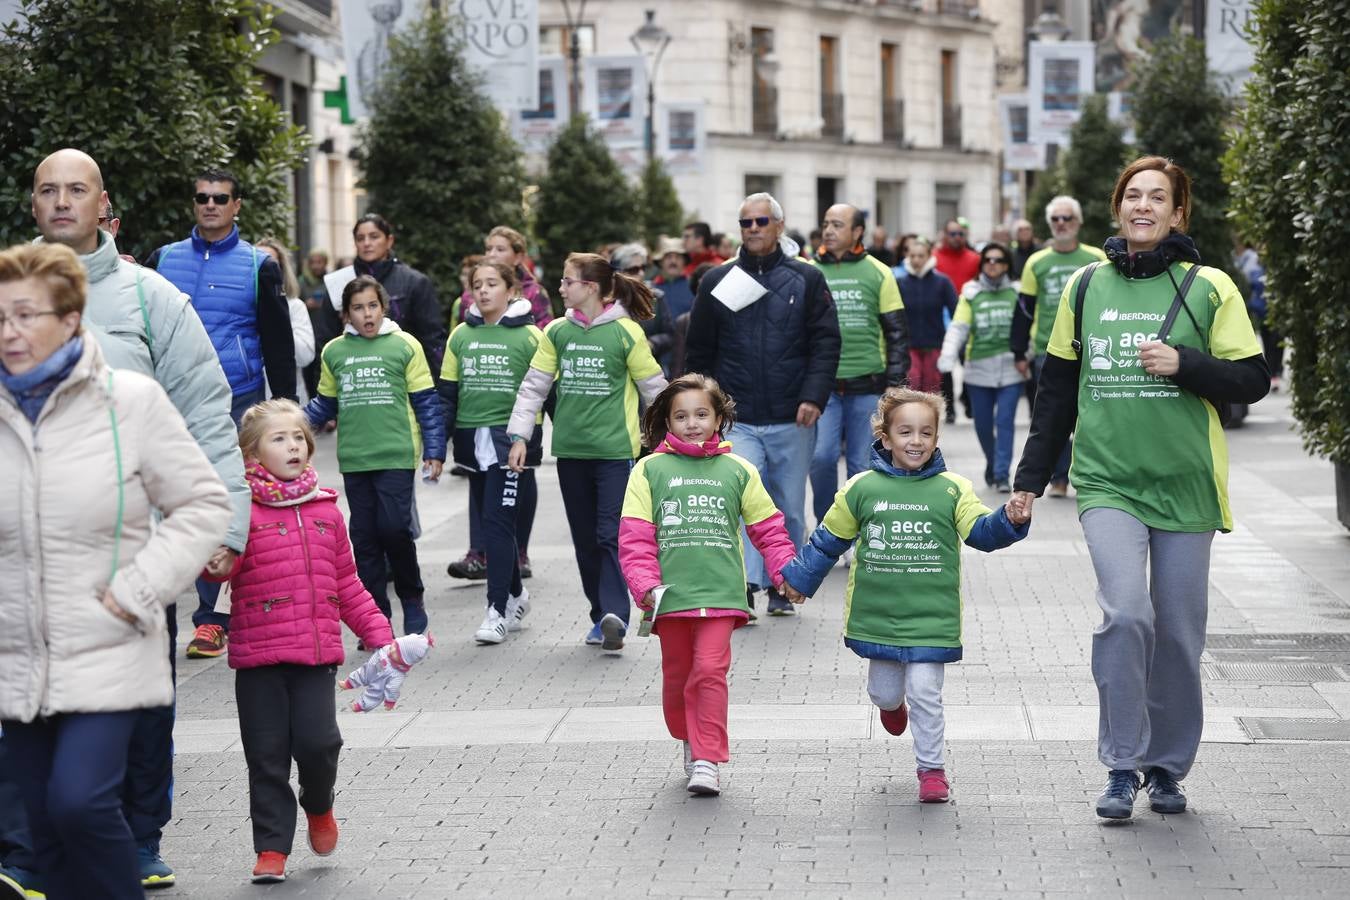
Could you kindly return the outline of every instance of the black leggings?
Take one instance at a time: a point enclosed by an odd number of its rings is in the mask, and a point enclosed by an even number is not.
[[[522,493],[526,481],[533,487],[534,479],[532,470],[519,474],[496,464],[484,472],[474,472],[469,477],[472,497],[477,497],[482,516],[483,549],[487,559],[487,602],[503,615],[509,595],[519,596],[523,590],[519,567],[518,524],[521,514]]]

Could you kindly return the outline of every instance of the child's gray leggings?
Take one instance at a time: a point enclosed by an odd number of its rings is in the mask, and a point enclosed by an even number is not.
[[[908,698],[909,708],[909,730],[912,736],[917,765],[921,769],[944,769],[944,721],[942,701],[944,663],[903,663],[887,660],[871,659],[869,663],[867,688],[871,701],[883,710],[895,710]]]

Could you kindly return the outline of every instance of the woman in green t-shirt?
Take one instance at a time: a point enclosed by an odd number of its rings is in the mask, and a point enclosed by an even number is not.
[[[1210,545],[1215,531],[1233,528],[1226,492],[1227,454],[1217,407],[1227,402],[1254,403],[1267,393],[1270,378],[1239,292],[1225,273],[1200,264],[1199,252],[1185,231],[1191,206],[1190,179],[1178,165],[1157,156],[1136,159],[1118,177],[1111,202],[1122,233],[1105,243],[1109,263],[1078,270],[1064,287],[1040,378],[1031,430],[1017,474],[1014,502],[1028,506],[1044,490],[1061,447],[1075,431],[1071,470],[1084,534],[1098,580],[1097,599],[1104,617],[1093,638],[1092,666],[1100,697],[1099,757],[1111,774],[1096,805],[1099,817],[1129,819],[1142,772],[1153,811],[1179,814],[1187,805],[1180,785],[1194,762],[1204,723],[1199,665],[1204,646]],[[1080,304],[1076,297],[1080,279],[1091,277]]]

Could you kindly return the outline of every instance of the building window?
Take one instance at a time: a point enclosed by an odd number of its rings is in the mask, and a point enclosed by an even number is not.
[[[539,27],[539,56],[556,55],[566,57],[570,56],[571,30],[565,25],[541,25]],[[585,57],[595,54],[595,36],[594,25],[582,24],[576,27],[581,57]]]
[[[904,144],[904,102],[899,96],[899,46],[892,43],[881,43],[880,51],[882,99],[881,98],[882,138],[884,142]]]
[[[948,149],[960,149],[962,145],[961,109],[957,101],[957,51],[943,50],[941,54],[941,147]]]
[[[843,97],[840,72],[839,38],[821,35],[819,42],[820,50],[820,102],[823,136],[841,138],[844,132]]]
[[[826,211],[838,202],[839,187],[841,179],[832,177],[818,177],[816,181],[817,211],[815,222],[817,226],[824,220]]]
[[[902,234],[905,229],[904,196],[904,182],[894,181],[876,181],[876,205],[875,224],[884,227],[892,237]]]
[[[963,188],[962,184],[936,183],[935,188],[935,230],[940,229],[947,222],[958,217],[961,209],[963,196]]]
[[[747,173],[744,177],[744,195],[748,196],[757,193],[769,193],[776,198],[779,196],[780,182],[779,176],[770,174]]]
[[[751,28],[752,66],[752,129],[755,134],[777,135],[778,129],[778,99],[775,79],[777,62],[773,56],[774,34],[771,28]]]

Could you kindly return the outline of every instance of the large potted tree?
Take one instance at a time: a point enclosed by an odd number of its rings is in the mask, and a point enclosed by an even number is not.
[[[1350,169],[1350,62],[1350,5],[1309,0],[1259,0],[1253,6],[1254,67],[1225,167],[1232,186],[1232,209],[1240,231],[1261,248],[1273,324],[1290,342],[1294,416],[1299,420],[1306,449],[1328,458],[1335,465],[1339,520],[1350,529],[1350,182],[1345,175]]]

